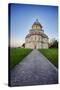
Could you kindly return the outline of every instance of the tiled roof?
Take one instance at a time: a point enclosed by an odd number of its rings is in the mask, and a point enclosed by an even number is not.
[[[36,20],[33,24],[32,26],[35,25],[39,25],[42,29],[42,26],[38,20],[37,18]]]

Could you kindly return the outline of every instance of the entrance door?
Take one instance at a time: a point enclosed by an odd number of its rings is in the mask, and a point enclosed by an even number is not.
[[[36,45],[35,44],[34,49],[36,49]]]

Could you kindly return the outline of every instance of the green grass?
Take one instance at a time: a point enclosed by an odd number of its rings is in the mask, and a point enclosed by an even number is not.
[[[10,48],[10,69],[13,69],[19,62],[23,60],[23,58],[29,54],[32,50],[33,49],[20,48]]]
[[[46,59],[50,59],[48,60],[58,68],[58,48],[50,48],[48,49],[39,49],[40,52],[46,57],[48,58]]]

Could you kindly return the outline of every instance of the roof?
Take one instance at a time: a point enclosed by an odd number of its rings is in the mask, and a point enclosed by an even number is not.
[[[48,37],[47,35],[43,33],[44,34],[38,33],[32,33],[34,34],[30,34],[26,35],[26,39],[27,38],[33,35],[39,35],[45,38],[49,38]]]
[[[42,26],[38,20],[37,18],[36,20],[33,24],[32,26],[35,25],[39,25],[42,29]]]

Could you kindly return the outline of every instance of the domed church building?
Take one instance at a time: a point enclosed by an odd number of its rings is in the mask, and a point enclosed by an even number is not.
[[[33,23],[32,28],[33,29],[30,29],[29,33],[26,35],[25,40],[25,48],[30,48],[34,49],[35,47],[35,49],[44,48],[48,48],[48,36],[45,34],[43,28],[42,30],[42,26],[39,22],[37,18],[36,21]]]

